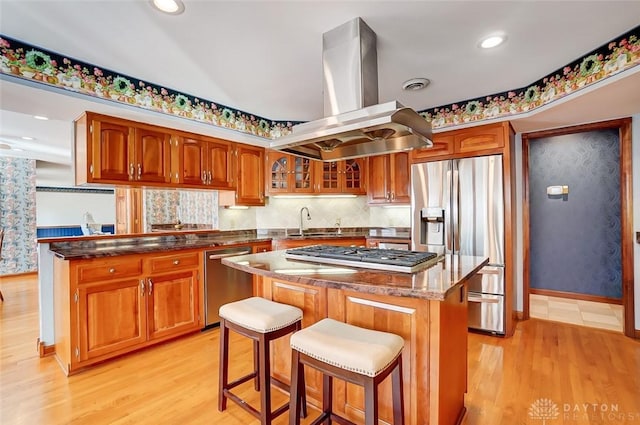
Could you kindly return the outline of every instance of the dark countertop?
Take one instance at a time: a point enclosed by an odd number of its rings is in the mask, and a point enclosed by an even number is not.
[[[333,239],[340,238],[371,237],[389,239],[408,239],[408,229],[358,228],[343,229],[340,234],[333,233],[334,229],[306,229],[307,233],[302,236],[292,236],[299,230],[285,229],[278,229],[227,231],[208,230],[170,231],[149,234],[117,235],[97,235],[73,237],[64,237],[39,239],[37,243],[49,243],[49,250],[58,257],[65,259],[84,259],[133,254],[141,254],[162,251],[170,251],[192,249],[203,249],[235,245],[246,243],[268,242],[274,239]]]
[[[439,300],[443,300],[450,291],[473,275],[488,262],[488,258],[468,256],[453,256],[447,255],[425,270],[413,273],[390,272],[360,268],[339,266],[288,259],[284,257],[284,250],[232,257],[222,259],[222,264],[251,273],[290,282],[330,288],[345,289],[374,294]]]

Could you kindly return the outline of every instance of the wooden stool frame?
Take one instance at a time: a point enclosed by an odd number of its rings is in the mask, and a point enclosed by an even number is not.
[[[365,425],[378,425],[378,386],[388,375],[392,374],[393,414],[394,425],[404,425],[404,409],[402,371],[402,353],[384,369],[374,377],[364,375],[337,367],[311,357],[292,348],[291,379],[292,384],[290,397],[290,425],[300,425],[300,411],[302,407],[297,400],[301,399],[300,393],[305,394],[304,373],[304,364],[312,367],[323,374],[323,410],[320,416],[309,425],[335,422],[341,425],[355,425],[354,423],[334,413],[332,409],[333,377],[364,387],[365,395]],[[295,381],[298,385],[292,385]]]
[[[221,318],[220,325],[220,349],[218,411],[225,411],[228,398],[260,420],[262,425],[270,425],[273,420],[289,409],[290,403],[287,403],[272,411],[271,406],[271,384],[290,393],[290,386],[275,378],[270,376],[270,342],[281,337],[301,329],[301,320],[283,328],[265,333],[251,330],[230,321]],[[254,371],[229,383],[228,379],[229,343],[229,329],[241,335],[253,340]],[[239,397],[231,392],[233,388],[254,378],[254,388],[260,392],[260,412]],[[303,407],[296,411],[306,417],[307,412],[306,407],[306,396],[304,392],[299,395],[300,401],[295,405]],[[304,388],[304,375],[301,382]]]

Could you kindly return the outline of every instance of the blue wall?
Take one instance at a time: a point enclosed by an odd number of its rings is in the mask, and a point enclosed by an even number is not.
[[[39,238],[63,237],[68,236],[82,236],[83,234],[80,226],[60,226],[58,227],[38,227],[36,237]],[[114,234],[114,225],[102,225],[101,232]]]
[[[617,128],[529,140],[530,241],[530,287],[616,298],[622,298],[621,270],[620,181],[619,158],[619,136]],[[564,196],[548,196],[545,189],[551,185],[569,185],[569,194]]]

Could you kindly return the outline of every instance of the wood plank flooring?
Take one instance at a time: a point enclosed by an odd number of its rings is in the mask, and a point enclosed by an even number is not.
[[[253,425],[259,422],[231,402],[225,413],[217,412],[218,330],[199,333],[106,363],[72,377],[66,378],[53,357],[39,358],[36,345],[38,326],[36,277],[0,278],[0,286],[6,299],[0,306],[0,424],[139,424],[200,424]],[[640,342],[609,331],[533,319],[519,323],[514,337],[505,339],[476,334],[469,336],[469,374],[466,404],[468,411],[463,421],[464,425],[569,424],[640,424]],[[250,344],[237,336],[232,341],[234,363],[230,373],[235,377],[251,364]],[[250,383],[240,394],[257,407],[258,398]],[[275,405],[287,400],[284,395],[275,390]],[[286,424],[289,416],[286,412],[275,424]],[[537,416],[532,416],[532,407],[537,408]]]

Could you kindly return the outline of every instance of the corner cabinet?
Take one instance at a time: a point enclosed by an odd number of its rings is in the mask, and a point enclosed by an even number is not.
[[[368,204],[373,205],[400,204],[410,204],[410,173],[409,152],[399,152],[388,154],[369,157],[369,175]]]
[[[54,258],[54,296],[56,357],[68,375],[92,364],[162,341],[201,329],[199,279],[203,258],[201,251],[183,251],[171,254],[126,255],[115,257],[68,261]]]

